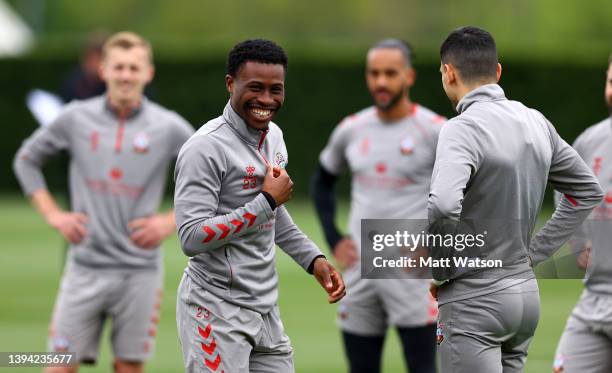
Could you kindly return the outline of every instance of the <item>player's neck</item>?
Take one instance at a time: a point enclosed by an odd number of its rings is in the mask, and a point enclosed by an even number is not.
[[[387,122],[394,122],[406,118],[414,113],[414,106],[415,104],[410,101],[408,97],[404,96],[403,98],[398,101],[396,105],[386,111],[377,108],[377,114],[382,121]]]
[[[109,95],[107,97],[108,101],[115,112],[122,116],[126,114],[139,107],[141,103],[141,97],[137,100],[120,100],[114,99]]]

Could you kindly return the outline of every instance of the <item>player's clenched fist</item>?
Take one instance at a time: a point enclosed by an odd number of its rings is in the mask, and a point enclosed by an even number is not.
[[[274,199],[278,207],[291,199],[293,191],[293,186],[294,184],[285,169],[278,167],[274,167],[268,166],[261,190],[270,194]]]

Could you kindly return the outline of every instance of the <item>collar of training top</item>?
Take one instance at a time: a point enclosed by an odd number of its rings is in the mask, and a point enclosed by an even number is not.
[[[148,101],[146,97],[142,96],[140,103],[126,111],[123,115],[119,111],[119,110],[112,106],[108,98],[105,95],[104,104],[104,108],[114,115],[114,116],[127,119],[132,118],[139,114]]]
[[[457,112],[460,114],[466,110],[470,106],[475,102],[490,101],[502,100],[506,99],[505,94],[502,88],[497,84],[487,84],[479,87],[471,91],[464,96],[459,102],[456,108]]]
[[[223,114],[224,119],[230,126],[243,140],[252,145],[258,146],[264,131],[255,129],[248,126],[244,120],[239,116],[228,101],[224,109]]]

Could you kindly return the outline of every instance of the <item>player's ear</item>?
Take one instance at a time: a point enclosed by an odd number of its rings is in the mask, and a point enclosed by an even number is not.
[[[447,83],[448,85],[457,83],[458,76],[455,67],[451,64],[443,64],[443,69],[444,69],[446,73]]]
[[[233,93],[234,82],[234,78],[229,74],[228,73],[225,77],[226,87],[231,96],[232,92]]]
[[[501,64],[499,63],[497,63],[496,72],[496,82],[499,82],[500,78],[501,78],[502,68]]]
[[[153,80],[155,73],[155,69],[154,65],[151,64],[149,70],[147,80],[147,84],[151,82]]]
[[[408,87],[412,87],[414,85],[416,78],[416,71],[414,68],[410,67],[407,69],[406,78],[406,85],[407,83]]]

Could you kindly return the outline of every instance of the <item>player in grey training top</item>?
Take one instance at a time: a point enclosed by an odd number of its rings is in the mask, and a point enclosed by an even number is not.
[[[344,296],[344,284],[340,275],[322,255],[319,249],[297,228],[283,204],[290,199],[293,183],[286,171],[288,157],[281,129],[271,121],[284,102],[284,87],[287,59],[285,52],[274,42],[258,39],[238,43],[229,54],[226,84],[231,97],[221,116],[206,123],[183,147],[177,160],[175,202],[178,230],[183,250],[190,260],[180,285],[177,304],[177,320],[186,371],[192,372],[293,372],[292,348],[281,323],[277,304],[278,284],[274,261],[275,243],[318,280],[329,294],[328,302],[335,302]]]
[[[486,244],[476,255],[481,259],[501,259],[504,265],[500,268],[452,268],[434,272],[440,304],[439,331],[442,372],[462,373],[523,372],[528,347],[539,319],[539,294],[531,265],[535,265],[554,253],[570,236],[602,198],[601,189],[592,173],[576,152],[564,142],[542,114],[506,97],[498,82],[501,72],[494,40],[488,32],[474,27],[465,27],[452,31],[440,48],[442,83],[447,95],[460,115],[449,120],[440,133],[428,207],[431,233],[452,234],[471,222],[477,228],[491,224],[495,229],[484,232]],[[557,191],[565,195],[552,217],[532,239],[532,234],[548,180]],[[454,258],[462,254],[452,248],[433,247],[431,253],[434,259]]]
[[[409,372],[435,372],[435,322],[437,318],[437,304],[429,293],[429,280],[373,279],[360,279],[361,219],[427,219],[426,207],[438,136],[445,119],[426,108],[410,101],[409,90],[415,82],[411,48],[404,42],[393,38],[376,43],[367,54],[366,81],[376,106],[367,108],[343,120],[334,131],[320,156],[320,166],[313,180],[313,196],[319,217],[329,245],[338,263],[345,268],[348,295],[341,301],[338,316],[351,372],[365,372],[374,373],[380,371],[383,343],[388,325],[398,327]],[[335,199],[333,188],[338,178],[347,167],[352,174],[351,209],[349,224],[349,236],[342,238],[335,224]]]
[[[161,241],[175,230],[173,211],[162,214],[156,214],[163,195],[169,163],[178,153],[181,146],[193,132],[192,127],[177,114],[147,100],[142,94],[144,87],[153,77],[150,45],[136,34],[125,32],[112,36],[104,46],[104,55],[101,71],[108,88],[106,95],[69,104],[57,120],[49,126],[40,129],[24,142],[16,156],[14,165],[16,174],[23,189],[49,224],[60,232],[71,244],[50,330],[50,350],[55,351],[75,351],[79,362],[92,362],[96,360],[100,336],[105,318],[112,317],[112,341],[116,371],[127,372],[143,371],[143,361],[151,357],[161,295],[162,266],[160,248]],[[46,159],[61,150],[67,150],[71,158],[70,167],[71,211],[61,211],[46,188],[41,168]],[[53,372],[76,371],[75,367],[48,368]]]
[[[588,220],[570,241],[570,246],[577,256],[579,266],[586,268],[585,289],[578,303],[570,316],[558,346],[553,368],[555,373],[571,373],[575,372],[586,373],[611,372],[612,368],[612,258],[610,250],[612,239],[612,156],[612,146],[612,54],[608,61],[605,91],[605,100],[610,114],[608,118],[588,128],[575,141],[574,148],[591,168],[606,194],[601,204],[595,208]]]

